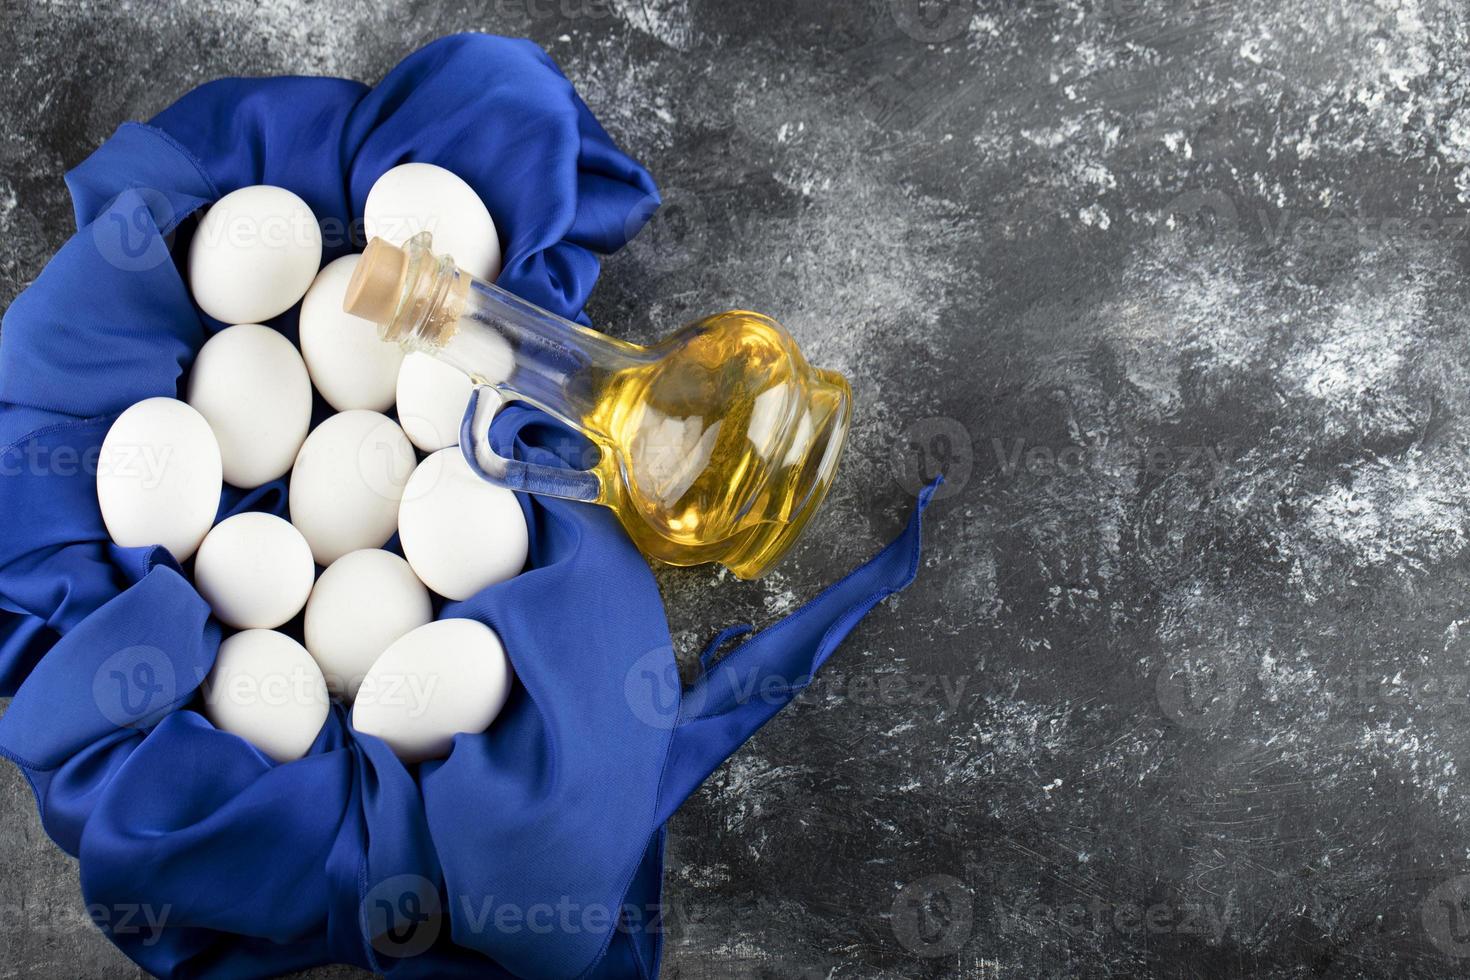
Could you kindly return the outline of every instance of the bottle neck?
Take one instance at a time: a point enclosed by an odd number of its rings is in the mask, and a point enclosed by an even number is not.
[[[434,256],[427,234],[420,234],[399,249],[375,239],[364,254],[348,298],[349,308],[374,292],[371,280],[382,279],[382,300],[374,309],[383,339],[399,343],[406,350],[427,353],[459,369],[477,383],[494,386],[512,397],[530,402],[584,432],[595,413],[598,395],[611,375],[647,363],[652,356],[645,348],[614,339],[557,315],[457,268],[449,255]],[[356,287],[358,275],[365,285]]]
[[[448,286],[445,301],[458,309],[448,330],[438,333],[438,343],[426,351],[460,369],[478,383],[489,384],[545,410],[580,429],[595,413],[599,393],[610,376],[647,362],[651,355],[642,347],[617,340],[549,312],[497,286],[453,269],[452,274],[459,281]]]

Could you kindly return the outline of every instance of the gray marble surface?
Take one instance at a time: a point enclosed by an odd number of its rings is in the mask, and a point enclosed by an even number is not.
[[[873,612],[812,689],[712,777],[671,823],[665,977],[1444,976],[1469,970],[1470,632],[1470,303],[1470,116],[1466,6],[1433,0],[1005,0],[977,5],[896,0],[498,0],[488,3],[231,0],[125,3],[7,3],[0,38],[7,93],[0,111],[0,300],[14,297],[70,231],[63,175],[125,119],[148,117],[195,84],[227,74],[324,73],[373,81],[422,42],[463,28],[530,36],[550,50],[618,141],[653,170],[671,205],[632,248],[609,260],[589,310],[607,331],[644,340],[691,317],[737,304],[771,312],[791,328],[813,360],[851,376],[860,406],[840,481],[819,523],[774,576],[749,585],[704,568],[659,574],[677,641],[687,653],[729,621],[769,622],[869,555],[901,528],[921,475],[944,463],[952,479],[932,513],[920,581]],[[74,863],[46,841],[21,775],[0,769],[0,975],[102,978],[135,972],[85,920]]]

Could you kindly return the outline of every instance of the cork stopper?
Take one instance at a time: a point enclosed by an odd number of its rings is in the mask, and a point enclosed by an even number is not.
[[[347,287],[343,304],[344,312],[380,324],[387,324],[394,320],[408,275],[409,257],[405,251],[376,236],[367,245]]]

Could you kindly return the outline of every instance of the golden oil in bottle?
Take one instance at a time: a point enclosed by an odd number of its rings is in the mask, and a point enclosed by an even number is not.
[[[583,419],[585,432],[603,448],[602,476],[608,499],[636,544],[649,556],[677,566],[718,560],[741,577],[754,577],[775,563],[809,520],[834,477],[850,412],[850,390],[841,375],[810,369],[787,333],[768,317],[745,311],[731,311],[691,324],[650,349],[647,363],[614,371],[596,391],[594,410]]]
[[[489,447],[482,425],[462,451],[482,477],[515,490],[602,504],[615,511],[634,543],[649,557],[677,566],[719,561],[741,578],[755,578],[776,563],[810,520],[835,476],[851,414],[851,390],[840,374],[811,368],[786,330],[767,316],[737,309],[700,320],[647,347],[622,342],[560,317],[456,268],[449,256],[433,256],[427,234],[420,234],[401,249],[374,238],[357,266],[344,305],[348,312],[379,322],[384,338],[434,355],[513,400],[531,402],[579,431],[598,447],[599,457],[589,471],[574,471],[499,457]]]

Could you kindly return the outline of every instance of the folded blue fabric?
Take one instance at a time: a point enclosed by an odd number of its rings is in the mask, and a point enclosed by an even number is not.
[[[866,610],[915,576],[924,495],[906,531],[877,557],[798,611],[741,644],[687,687],[680,680],[658,591],[646,563],[604,508],[521,496],[532,544],[525,573],[438,612],[488,623],[504,640],[518,683],[490,731],[457,737],[449,758],[405,768],[378,738],[358,734],[335,706],[308,757],[280,765],[191,709],[221,641],[221,628],[167,550],[111,545],[94,495],[97,449],[116,414],[146,396],[177,396],[191,359],[218,324],[196,310],[178,270],[196,211],[234,188],[263,182],[288,187],[308,202],[324,225],[327,261],[356,248],[350,229],[375,178],[405,160],[433,161],[464,177],[488,204],[503,237],[502,286],[565,316],[580,318],[602,254],[621,247],[658,200],[649,174],[618,150],[546,54],[526,41],[467,34],[437,41],[408,58],[375,87],[323,78],[226,79],[201,86],[147,124],[127,124],[67,177],[80,229],[5,314],[0,352],[0,502],[0,690],[16,695],[0,724],[0,750],[26,772],[48,834],[79,861],[84,895],[99,924],[128,956],[157,976],[259,977],[337,960],[396,977],[648,977],[657,975],[663,823],[701,780],[801,689]],[[533,409],[512,405],[496,421],[491,438],[501,453],[568,466],[578,455],[566,432]],[[254,509],[286,514],[285,481],[250,491],[226,488],[219,515]],[[294,339],[295,310],[271,324]],[[743,629],[719,634],[711,651]]]

